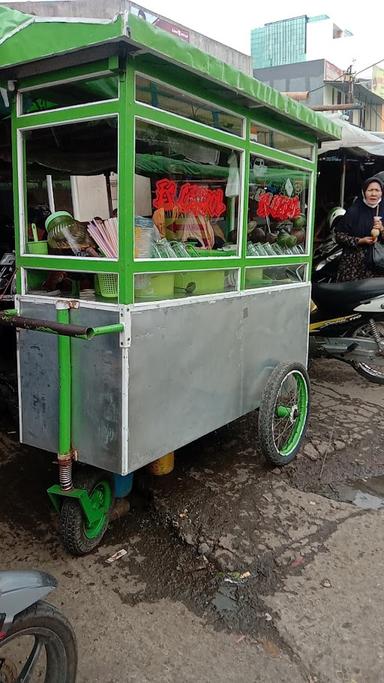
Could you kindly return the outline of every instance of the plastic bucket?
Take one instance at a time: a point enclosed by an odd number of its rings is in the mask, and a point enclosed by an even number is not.
[[[27,252],[31,254],[48,254],[48,242],[44,240],[40,241],[31,241],[27,243]]]
[[[116,498],[122,498],[130,494],[133,486],[133,473],[126,475],[121,475],[115,474],[113,475],[114,481],[114,493]]]
[[[174,452],[171,452],[154,461],[148,465],[148,469],[150,473],[156,476],[162,476],[168,474],[173,471],[174,467]]]
[[[175,278],[174,273],[162,273],[157,275],[147,274],[140,274],[135,276],[135,301],[148,301],[174,298],[174,286]]]
[[[191,290],[190,286],[193,282],[195,286],[192,292],[193,295],[200,295],[214,293],[219,293],[224,291],[225,275],[225,270],[213,270],[211,271],[194,271],[186,273],[177,273],[175,276],[175,293],[182,295],[187,289]]]

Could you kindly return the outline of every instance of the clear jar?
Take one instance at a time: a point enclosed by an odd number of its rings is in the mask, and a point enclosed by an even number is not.
[[[48,216],[45,222],[45,227],[47,231],[47,240],[51,253],[82,256],[87,248],[95,246],[93,241],[89,235],[86,227],[76,220],[73,217],[69,212],[63,211],[57,211]]]

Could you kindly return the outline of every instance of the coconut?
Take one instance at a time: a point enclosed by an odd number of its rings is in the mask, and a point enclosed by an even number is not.
[[[306,233],[304,229],[302,228],[297,228],[293,227],[291,231],[291,235],[296,237],[297,243],[298,244],[300,244],[304,242]]]
[[[294,228],[304,228],[306,224],[306,216],[303,214],[298,215],[293,221],[293,224]]]
[[[271,244],[275,243],[277,240],[277,235],[274,233],[270,232],[266,234],[266,242],[270,243]]]
[[[249,234],[249,238],[252,242],[257,243],[264,243],[266,239],[266,236],[264,231],[261,227],[257,227]]]

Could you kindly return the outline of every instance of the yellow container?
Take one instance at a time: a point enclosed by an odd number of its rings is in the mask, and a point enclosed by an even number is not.
[[[168,474],[173,471],[174,467],[174,451],[167,454],[149,464],[148,467],[150,473],[156,476],[160,476]]]

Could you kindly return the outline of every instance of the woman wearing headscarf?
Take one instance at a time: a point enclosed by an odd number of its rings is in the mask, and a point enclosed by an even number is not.
[[[363,181],[361,196],[351,205],[338,225],[335,232],[335,240],[344,247],[338,270],[338,281],[359,280],[379,276],[374,271],[372,263],[372,246],[377,240],[384,241],[384,228],[381,219],[384,215],[383,185],[380,179],[373,177]],[[370,231],[374,228],[378,231],[372,235]]]

